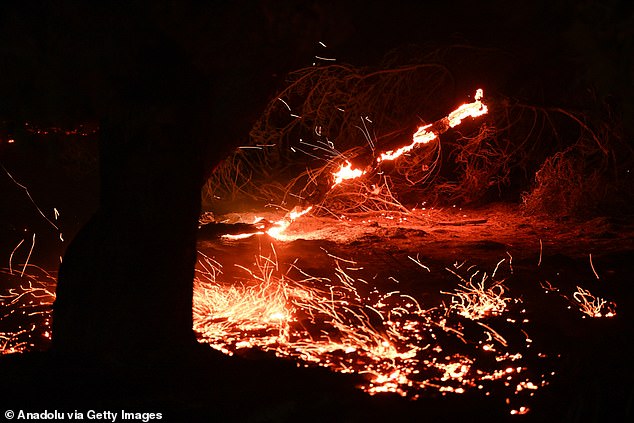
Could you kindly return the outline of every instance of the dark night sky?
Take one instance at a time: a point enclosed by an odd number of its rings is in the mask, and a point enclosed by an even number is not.
[[[205,84],[213,93],[211,101],[230,105],[252,116],[279,85],[281,74],[311,64],[313,55],[317,53],[356,65],[377,64],[389,49],[408,44],[438,45],[461,44],[498,48],[507,53],[512,75],[492,79],[506,79],[499,88],[511,95],[522,91],[522,79],[528,88],[537,81],[547,89],[567,87],[570,91],[585,85],[596,88],[600,94],[631,98],[632,2],[613,0],[575,2],[571,1],[467,2],[307,1],[281,2],[269,0],[220,2],[204,5],[193,2],[125,2],[126,6],[57,0],[44,2],[3,2],[0,11],[1,114],[6,117],[52,120],[95,117],[103,113],[113,95],[134,85],[139,88],[133,96],[148,96],[160,87],[166,98],[198,92]],[[188,90],[182,89],[184,80],[197,80]],[[318,46],[319,40],[327,44],[327,50]]]

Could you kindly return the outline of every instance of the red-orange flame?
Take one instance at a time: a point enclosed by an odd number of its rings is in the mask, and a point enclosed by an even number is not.
[[[366,172],[365,170],[357,169],[352,169],[352,165],[348,160],[343,164],[341,165],[338,171],[333,173],[334,180],[333,187],[339,184],[345,180],[355,179],[365,174]]]

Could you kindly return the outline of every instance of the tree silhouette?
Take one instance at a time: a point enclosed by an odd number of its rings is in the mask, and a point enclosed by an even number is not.
[[[194,344],[191,313],[193,272],[196,256],[196,235],[202,183],[215,165],[248,136],[249,126],[276,86],[274,76],[302,46],[304,23],[313,20],[311,2],[272,4],[244,1],[219,3],[131,1],[124,4],[95,4],[58,0],[31,6],[23,3],[4,7],[2,36],[3,92],[2,113],[17,121],[27,118],[57,124],[95,118],[100,123],[100,204],[95,214],[70,244],[60,268],[53,327],[53,350],[65,355],[81,356],[109,363],[143,360],[189,350]],[[290,27],[280,31],[279,15],[288,18],[299,17]],[[288,29],[297,31],[287,40]]]

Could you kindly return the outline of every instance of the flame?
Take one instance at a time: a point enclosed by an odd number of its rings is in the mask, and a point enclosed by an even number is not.
[[[352,169],[352,165],[348,160],[343,164],[341,165],[338,171],[333,173],[334,181],[332,186],[333,188],[345,180],[354,179],[358,178],[366,173],[366,171],[359,169]]]
[[[392,161],[422,144],[426,144],[438,138],[438,137],[443,130],[429,130],[434,124],[427,124],[429,125],[420,126],[414,134],[412,143],[396,150],[392,150],[382,153],[377,160],[377,164],[386,161]],[[443,123],[446,121],[447,125],[452,128],[460,124],[462,120],[468,117],[477,117],[486,114],[488,110],[487,106],[482,103],[483,90],[478,88],[474,97],[475,101],[471,103],[467,103],[460,106],[439,122]]]
[[[265,232],[274,239],[284,241],[290,238],[282,233],[291,225],[292,221],[293,222],[300,217],[306,214],[312,210],[312,206],[307,207],[302,209],[301,207],[297,206],[289,212],[284,218],[274,223],[272,227]]]
[[[487,113],[489,108],[480,101],[483,96],[483,89],[477,89],[474,99],[475,101],[471,103],[467,103],[462,105],[457,109],[451,113],[447,117],[449,126],[452,128],[460,124],[462,120],[468,117],[478,117]]]
[[[303,208],[296,206],[281,219],[273,223],[269,229],[260,231],[237,234],[225,234],[220,238],[231,240],[239,240],[249,238],[253,236],[267,234],[277,240],[284,241],[290,239],[288,236],[284,235],[284,232],[295,220],[311,211],[314,206],[310,206]],[[262,219],[263,218],[256,217],[253,224],[261,223]]]
[[[406,146],[400,148],[396,150],[391,150],[381,154],[377,160],[379,163],[387,160],[391,161],[396,159],[402,155],[410,151],[420,144],[426,144],[438,137],[436,133],[427,131],[431,124],[419,127],[413,136],[413,142]]]

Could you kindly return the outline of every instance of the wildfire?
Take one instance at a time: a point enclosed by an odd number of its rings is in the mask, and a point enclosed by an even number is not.
[[[488,110],[487,106],[482,103],[483,89],[478,89],[474,97],[474,102],[461,105],[446,117],[434,123],[419,127],[414,134],[412,143],[395,150],[391,150],[380,154],[376,161],[376,165],[386,161],[395,160],[404,154],[412,150],[419,145],[428,143],[437,138],[449,128],[457,126],[467,117],[476,117],[486,114]],[[223,235],[223,238],[235,240],[247,238],[256,235],[261,235],[265,233],[275,239],[284,241],[290,239],[284,233],[291,223],[311,210],[312,206],[302,208],[298,206],[289,213],[282,219],[273,223],[269,229],[249,233],[239,234]],[[346,159],[332,175],[333,181],[330,189],[334,188],[344,181],[356,179],[368,173],[368,169],[363,170],[352,167],[352,163]]]
[[[257,348],[306,363],[312,363],[345,373],[358,373],[366,376],[366,382],[359,387],[369,394],[391,392],[415,398],[421,390],[433,389],[444,395],[448,393],[460,394],[474,388],[483,389],[483,384],[503,381],[506,386],[512,386],[508,382],[517,377],[522,369],[512,362],[523,354],[504,351],[509,346],[490,326],[479,324],[481,339],[467,341],[461,323],[440,308],[425,308],[411,295],[398,291],[380,291],[352,273],[362,269],[354,262],[329,255],[335,260],[332,277],[311,276],[294,265],[283,270],[274,257],[257,256],[253,267],[240,267],[248,275],[249,283],[231,284],[221,280],[223,276],[220,265],[209,258],[203,260],[197,274],[194,296],[194,326],[202,342],[209,343],[212,347],[231,355],[250,348]],[[446,353],[440,339],[453,339],[466,345],[483,345],[469,354]],[[476,357],[483,353],[491,355],[497,368],[482,367]],[[514,387],[526,383],[523,379],[516,381]],[[298,274],[300,279],[293,278],[290,274]]]
[[[220,263],[201,253],[196,272],[193,307],[194,328],[201,341],[229,355],[253,348],[272,352],[279,356],[293,359],[304,365],[315,364],[338,372],[363,374],[365,380],[359,387],[370,395],[389,392],[415,398],[424,390],[434,390],[443,395],[464,393],[471,389],[498,389],[490,385],[498,382],[515,391],[510,394],[520,397],[546,385],[546,380],[536,384],[519,375],[526,369],[516,364],[523,354],[515,350],[490,326],[479,322],[468,334],[464,331],[466,319],[479,318],[460,312],[455,304],[449,307],[424,307],[414,295],[386,288],[399,286],[389,277],[380,289],[356,274],[364,269],[358,263],[326,253],[335,261],[329,276],[311,276],[295,265],[280,266],[274,248],[270,256],[256,256],[252,266],[237,266],[246,277],[229,278]],[[5,354],[40,348],[50,341],[50,312],[54,297],[54,276],[28,271],[22,279],[17,272],[6,274],[17,281],[16,286],[0,296],[3,312],[0,351]],[[491,298],[483,279],[469,295],[473,303],[483,304]],[[445,349],[457,344],[464,345],[460,354]],[[289,212],[289,218],[301,216],[304,210]],[[483,353],[492,358],[483,365],[479,358]],[[430,271],[423,267],[425,278]],[[458,291],[468,286],[466,281]],[[475,299],[476,294],[485,300]],[[502,298],[502,305],[509,299]]]

